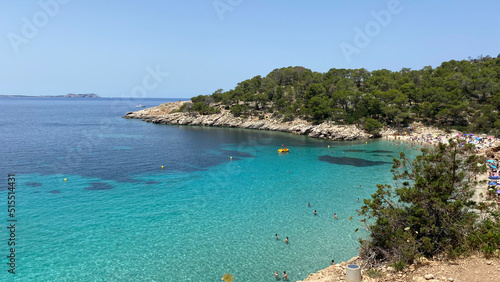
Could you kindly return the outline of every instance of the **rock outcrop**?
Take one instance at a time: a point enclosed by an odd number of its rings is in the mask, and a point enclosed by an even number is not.
[[[270,114],[263,116],[263,118],[255,117],[242,118],[233,116],[228,110],[221,110],[221,113],[208,115],[201,115],[197,113],[178,112],[178,109],[187,101],[178,101],[180,102],[166,103],[156,107],[128,113],[122,118],[137,119],[141,119],[147,122],[162,124],[177,125],[192,125],[222,127],[231,127],[277,131],[287,132],[316,138],[334,140],[352,140],[373,138],[374,136],[355,125],[337,125],[330,122],[326,122],[316,125],[310,123],[302,120],[297,120],[286,122],[272,118]]]

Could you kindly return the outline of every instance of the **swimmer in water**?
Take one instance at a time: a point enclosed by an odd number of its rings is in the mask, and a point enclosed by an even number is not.
[[[308,207],[310,207],[310,203],[308,203]]]
[[[288,237],[286,237],[285,242],[287,245],[289,241]]]
[[[275,238],[278,240],[279,239],[278,234],[275,234]]]
[[[274,275],[277,281],[278,279],[279,281],[279,273],[277,270]]]
[[[334,214],[334,218],[337,219],[337,216],[335,212]]]
[[[288,276],[286,272],[287,271],[284,271],[283,276],[283,280],[288,280]]]
[[[331,265],[335,265],[333,258],[331,261]]]
[[[317,211],[315,209],[314,211],[314,215],[317,215]]]

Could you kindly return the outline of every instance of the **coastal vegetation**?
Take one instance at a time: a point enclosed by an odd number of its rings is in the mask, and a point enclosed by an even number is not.
[[[380,262],[391,262],[396,269],[401,269],[423,257],[428,258],[443,255],[452,258],[481,251],[487,256],[498,256],[500,245],[500,215],[495,203],[477,203],[471,200],[474,194],[473,187],[478,183],[474,181],[475,175],[486,172],[484,157],[477,155],[472,145],[463,146],[450,140],[448,144],[442,143],[435,147],[421,149],[422,154],[410,161],[403,152],[394,162],[392,170],[395,182],[395,186],[378,184],[378,190],[373,194],[371,199],[365,199],[359,214],[365,217],[364,221],[370,233],[369,238],[360,240],[361,245],[360,256],[372,266]]]
[[[496,134],[500,133],[500,55],[495,58],[488,56],[459,61],[453,60],[446,62],[435,68],[428,66],[418,70],[404,68],[399,71],[392,71],[384,69],[371,71],[364,69],[331,69],[325,73],[316,72],[300,66],[275,69],[264,77],[258,76],[239,82],[235,88],[228,91],[220,89],[209,95],[201,95],[191,98],[191,103],[184,105],[180,110],[186,112],[197,112],[203,115],[218,113],[222,109],[228,110],[235,116],[264,118],[267,113],[283,121],[301,119],[317,124],[328,121],[338,124],[358,124],[371,133],[377,133],[382,126],[404,127],[415,121],[419,121],[446,129]]]

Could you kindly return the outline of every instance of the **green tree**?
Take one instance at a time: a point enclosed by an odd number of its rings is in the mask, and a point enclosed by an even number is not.
[[[363,126],[364,129],[371,134],[378,136],[379,135],[379,131],[382,127],[382,124],[376,120],[372,118],[367,118],[364,123]]]
[[[359,239],[362,245],[360,256],[372,263],[379,260],[388,260],[396,262],[411,263],[419,256],[429,257],[446,252],[450,257],[465,252],[468,241],[468,235],[474,231],[477,215],[473,210],[477,205],[471,199],[474,193],[472,188],[474,184],[469,178],[478,173],[485,172],[484,158],[476,155],[472,146],[467,145],[463,147],[450,140],[449,144],[441,144],[436,148],[422,149],[422,154],[416,157],[413,161],[407,158],[405,154],[401,153],[399,159],[394,159],[392,170],[396,183],[395,187],[388,185],[377,185],[378,191],[372,195],[372,199],[365,199],[360,214],[367,218],[367,226],[371,236],[366,240]]]
[[[312,119],[314,123],[320,123],[326,119],[331,115],[331,110],[329,106],[328,99],[325,97],[314,97],[309,101],[308,105]]]

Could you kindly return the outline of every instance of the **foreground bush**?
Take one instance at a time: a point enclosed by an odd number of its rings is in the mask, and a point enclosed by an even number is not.
[[[481,249],[486,255],[493,255],[500,246],[500,233],[499,214],[485,204],[479,205],[471,200],[474,193],[473,188],[477,183],[473,182],[474,175],[485,172],[484,158],[476,155],[472,146],[462,146],[450,140],[449,144],[440,144],[437,148],[422,149],[422,154],[410,161],[402,152],[399,159],[395,159],[391,171],[394,175],[395,185],[377,185],[378,189],[369,199],[365,199],[360,214],[365,217],[366,226],[371,235],[365,240],[361,239],[361,257],[372,265],[381,261],[390,261],[395,265],[402,266],[410,264],[420,256],[429,257],[444,254],[453,257]]]

